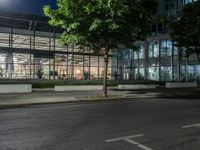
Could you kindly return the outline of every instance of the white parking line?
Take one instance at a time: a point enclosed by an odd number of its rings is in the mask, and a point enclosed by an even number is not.
[[[145,134],[136,134],[138,135],[133,135],[129,136],[116,138],[110,139],[105,140],[105,142],[109,142],[107,143],[112,142],[114,142],[123,140],[134,145],[135,145],[140,148],[144,150],[154,150],[150,148],[137,142],[134,140],[131,139],[134,138],[145,136],[143,135]]]
[[[185,128],[198,127],[200,128],[200,123],[195,123],[197,124],[186,125],[188,126],[183,126],[180,128]]]

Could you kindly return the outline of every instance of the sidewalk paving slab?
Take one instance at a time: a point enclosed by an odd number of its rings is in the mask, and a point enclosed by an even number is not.
[[[23,107],[31,105],[52,104],[61,103],[65,103],[86,102],[92,102],[114,100],[125,100],[129,99],[134,100],[144,99],[161,98],[169,98],[178,97],[183,98],[185,97],[190,98],[197,97],[195,98],[200,98],[199,89],[193,90],[195,89],[187,90],[183,91],[178,89],[168,90],[161,89],[153,90],[131,90],[133,91],[127,90],[129,91],[121,90],[123,91],[117,90],[109,90],[108,93],[109,97],[105,98],[102,94],[104,92],[100,91],[87,91],[65,92],[55,92],[51,90],[53,89],[44,89],[40,90],[38,89],[34,91],[34,92],[26,94],[0,94],[0,109],[12,108]]]

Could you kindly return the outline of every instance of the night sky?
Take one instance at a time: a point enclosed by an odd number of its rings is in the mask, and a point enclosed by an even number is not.
[[[49,5],[53,8],[55,9],[56,7],[56,0],[0,0],[0,11],[5,11],[18,12],[30,14],[39,15],[43,15],[43,6],[45,5]]]

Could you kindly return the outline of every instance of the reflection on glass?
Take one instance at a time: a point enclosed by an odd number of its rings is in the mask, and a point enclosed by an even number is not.
[[[192,0],[184,0],[184,4],[187,4],[192,2]]]
[[[57,79],[67,79],[68,64],[68,62],[67,55],[56,54],[55,59],[55,74]],[[50,73],[53,74],[53,73],[54,72]]]
[[[30,75],[31,71],[34,71],[31,69],[30,54],[23,54],[17,53],[13,53],[13,65],[12,78],[19,78],[17,79],[24,78],[30,78]]]
[[[14,34],[13,37],[13,47],[16,48],[21,48],[30,49],[31,37],[31,36],[24,35]]]
[[[83,57],[80,55],[74,55],[74,71],[73,76],[74,74],[74,79],[79,80],[83,80],[83,72],[84,74],[83,67]]]
[[[144,45],[139,45],[139,59],[144,59]]]
[[[90,70],[90,78],[93,80],[97,80],[98,78],[98,67],[91,67]]]
[[[150,58],[153,57],[158,57],[159,55],[159,42],[157,41],[152,41],[154,42],[149,42],[148,45],[148,55]]]
[[[50,50],[51,49],[50,46],[51,48],[50,42],[51,44],[50,38],[42,37],[35,37],[35,49],[44,50]]]
[[[60,41],[59,39],[55,39],[55,50],[58,51],[67,51],[67,46],[63,46],[63,45]]]
[[[162,41],[161,42],[161,55],[170,56],[172,55],[172,41],[168,40],[164,40]]]
[[[149,67],[148,70],[148,80],[153,80],[158,81],[159,79],[159,67]]]
[[[49,79],[54,75],[49,72],[53,71],[50,69],[54,67],[50,67],[53,65],[53,60],[48,58],[35,58],[35,70],[36,78],[41,79]]]
[[[145,75],[145,69],[143,68],[139,68],[138,80],[139,78],[140,80],[144,79]]]
[[[0,47],[9,47],[9,37],[10,35],[6,33],[0,33]]]
[[[0,53],[0,77],[3,78],[12,78],[12,72],[13,68],[12,59],[12,54],[10,53]]]
[[[188,70],[187,68],[188,72],[189,80],[192,81],[196,80],[200,80],[200,65],[188,65]]]
[[[136,50],[134,53],[134,60],[138,60],[138,52]]]
[[[172,67],[161,67],[161,80],[164,81],[172,81]]]

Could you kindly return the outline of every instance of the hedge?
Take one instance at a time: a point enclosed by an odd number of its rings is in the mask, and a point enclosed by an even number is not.
[[[103,81],[101,80],[0,80],[0,84],[32,84],[32,87],[35,88],[54,88],[55,85],[102,85],[103,83]],[[120,84],[164,84],[157,81],[153,81],[137,80],[117,81],[119,80],[108,80],[108,86],[118,86]]]

